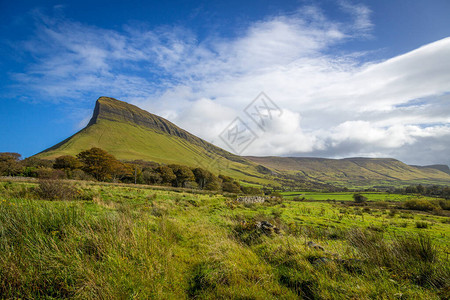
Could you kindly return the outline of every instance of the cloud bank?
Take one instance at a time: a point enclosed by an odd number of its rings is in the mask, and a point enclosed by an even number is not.
[[[348,14],[350,22],[344,24],[327,18],[318,7],[303,7],[293,14],[273,16],[250,25],[234,37],[210,37],[200,40],[189,29],[177,27],[146,28],[145,26],[125,26],[118,32],[36,13],[36,31],[34,37],[22,42],[20,48],[34,57],[34,63],[28,66],[24,72],[15,74],[16,87],[27,94],[54,101],[94,101],[90,97],[106,95],[127,101],[169,120],[206,140],[227,148],[218,136],[235,117],[240,117],[258,133],[258,139],[247,148],[243,155],[325,156],[330,157],[368,156],[394,157],[413,164],[450,163],[450,63],[450,38],[440,40],[399,56],[380,61],[372,61],[369,53],[343,51],[341,47],[351,40],[370,38],[372,27],[369,8],[361,5],[353,6],[342,2],[342,10]],[[264,131],[257,128],[243,113],[244,109],[262,90],[284,111],[281,116],[273,119]]]

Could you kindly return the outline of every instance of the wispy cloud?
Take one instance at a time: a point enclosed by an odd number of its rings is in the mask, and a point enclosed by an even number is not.
[[[152,29],[124,26],[121,31],[108,30],[58,18],[37,14],[36,36],[22,43],[22,47],[36,59],[23,73],[13,75],[21,91],[56,101],[85,101],[87,96],[107,95],[132,102],[149,111],[166,117],[195,134],[224,147],[217,135],[237,116],[244,116],[241,110],[263,90],[284,110],[282,118],[273,120],[265,132],[259,132],[260,138],[248,148],[245,154],[266,155],[323,155],[337,157],[360,155],[395,156],[408,162],[421,163],[449,162],[448,145],[444,141],[450,141],[450,38],[440,40],[399,56],[382,61],[373,61],[364,53],[347,53],[333,54],[333,48],[353,39],[370,37],[374,25],[370,20],[371,11],[365,6],[342,1],[340,5],[343,11],[349,14],[351,22],[345,24],[331,20],[318,8],[313,6],[299,8],[295,14],[274,16],[251,24],[235,38],[211,37],[201,40],[187,28],[167,27]]]

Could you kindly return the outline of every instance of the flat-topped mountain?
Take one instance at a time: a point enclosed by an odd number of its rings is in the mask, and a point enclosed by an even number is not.
[[[330,184],[343,186],[348,185],[376,185],[403,182],[411,182],[450,183],[450,176],[443,167],[421,167],[409,166],[395,159],[358,158],[334,159],[294,157],[244,157],[233,154],[205,141],[181,128],[169,121],[125,102],[108,97],[100,97],[96,102],[92,118],[87,126],[72,136],[37,155],[42,158],[53,159],[62,155],[75,155],[82,151],[94,147],[102,148],[121,160],[142,160],[168,164],[173,163],[205,168],[216,174],[228,175],[244,181],[262,184],[300,185],[304,186]]]
[[[98,147],[103,149],[122,160],[143,160],[169,164],[173,163],[187,165],[193,167],[202,167],[211,171],[244,180],[265,183],[270,182],[256,169],[257,165],[241,157],[215,146],[180,128],[168,120],[148,112],[128,103],[108,97],[100,97],[96,102],[92,118],[86,127],[77,133],[52,147],[45,150],[36,156],[43,158],[52,159],[62,155],[75,155],[84,150],[94,147]]]

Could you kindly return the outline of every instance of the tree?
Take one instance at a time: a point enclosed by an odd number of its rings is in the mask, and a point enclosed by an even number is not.
[[[204,189],[205,188],[209,178],[211,174],[210,172],[204,169],[200,168],[196,168],[192,171],[195,177],[195,181],[197,182],[198,186],[200,189]]]
[[[221,186],[221,181],[218,177],[211,173],[209,177],[208,178],[205,188],[207,190],[213,190],[215,191],[220,190]]]
[[[224,192],[235,193],[239,193],[241,192],[241,188],[239,182],[238,182],[231,177],[223,175],[219,175],[219,177],[222,181],[222,189]]]
[[[218,177],[217,177],[212,173],[204,169],[200,168],[196,168],[192,171],[195,177],[195,180],[198,186],[198,188],[202,189],[211,190],[219,190],[221,186],[221,182]]]
[[[102,181],[109,180],[115,176],[117,165],[116,163],[117,161],[115,157],[103,150],[99,148],[94,147],[78,154],[77,157],[83,164],[82,170],[93,176],[96,180]]]
[[[169,165],[176,177],[174,181],[176,187],[185,187],[186,183],[189,181],[194,181],[195,177],[193,173],[189,167],[181,165]]]
[[[38,157],[28,157],[21,161],[22,165],[25,167],[35,168],[42,167],[50,168],[54,165],[53,164],[51,160],[36,158]]]
[[[114,181],[123,179],[126,177],[133,177],[134,180],[134,168],[130,165],[122,162],[114,158],[114,159],[110,161],[111,175],[111,176]]]
[[[256,187],[246,186],[241,186],[241,188],[244,194],[253,195],[261,195],[262,193],[260,189]]]
[[[142,174],[143,180],[145,184],[161,184],[163,180],[160,173],[155,170],[151,168],[145,168],[142,172]],[[172,170],[169,167],[170,171]]]
[[[241,192],[239,184],[237,182],[233,182],[227,181],[222,183],[222,189],[224,192],[235,193],[239,193]]]
[[[65,155],[56,158],[52,168],[56,169],[69,170],[82,169],[83,165],[80,160],[79,161],[76,157],[69,155]]]
[[[18,153],[6,152],[2,152],[4,153],[0,153],[0,175],[7,176],[13,176],[18,175],[22,172],[22,167],[20,161],[21,155]]]
[[[176,176],[171,168],[167,166],[158,166],[156,169],[156,170],[160,175],[162,181],[161,182],[161,183],[166,184],[172,184],[173,181],[176,180],[177,176]]]
[[[37,158],[35,157],[28,157],[21,161],[21,163],[24,169],[23,170],[23,175],[27,177],[38,177],[39,172],[37,171],[43,168],[46,169],[52,168],[53,164],[53,162],[49,160]]]

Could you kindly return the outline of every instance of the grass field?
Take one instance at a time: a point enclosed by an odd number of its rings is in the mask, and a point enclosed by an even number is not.
[[[326,200],[347,201],[353,201],[354,192],[338,192],[334,193],[320,192],[305,192],[300,191],[296,192],[283,192],[282,194],[284,198],[292,200],[293,198],[298,197],[303,198],[304,196],[306,200],[318,200],[322,201]],[[424,199],[431,200],[435,198],[418,195],[410,195],[394,194],[390,194],[382,192],[368,192],[360,194],[366,197],[368,201],[404,201],[412,199]]]
[[[380,194],[370,194],[370,204],[355,207],[348,198],[350,194],[311,194],[307,196],[323,200],[342,197],[339,201],[293,201],[292,193],[283,200],[277,199],[261,204],[240,204],[231,198],[219,194],[195,193],[190,191],[80,182],[60,185],[60,189],[69,188],[74,192],[70,201],[55,200],[49,201],[37,182],[17,182],[0,181],[0,298],[63,298],[96,299],[108,298],[165,299],[210,298],[254,299],[449,299],[450,265],[448,258],[450,239],[450,219],[446,211],[419,212],[400,208],[404,199],[394,199],[390,202]]]

